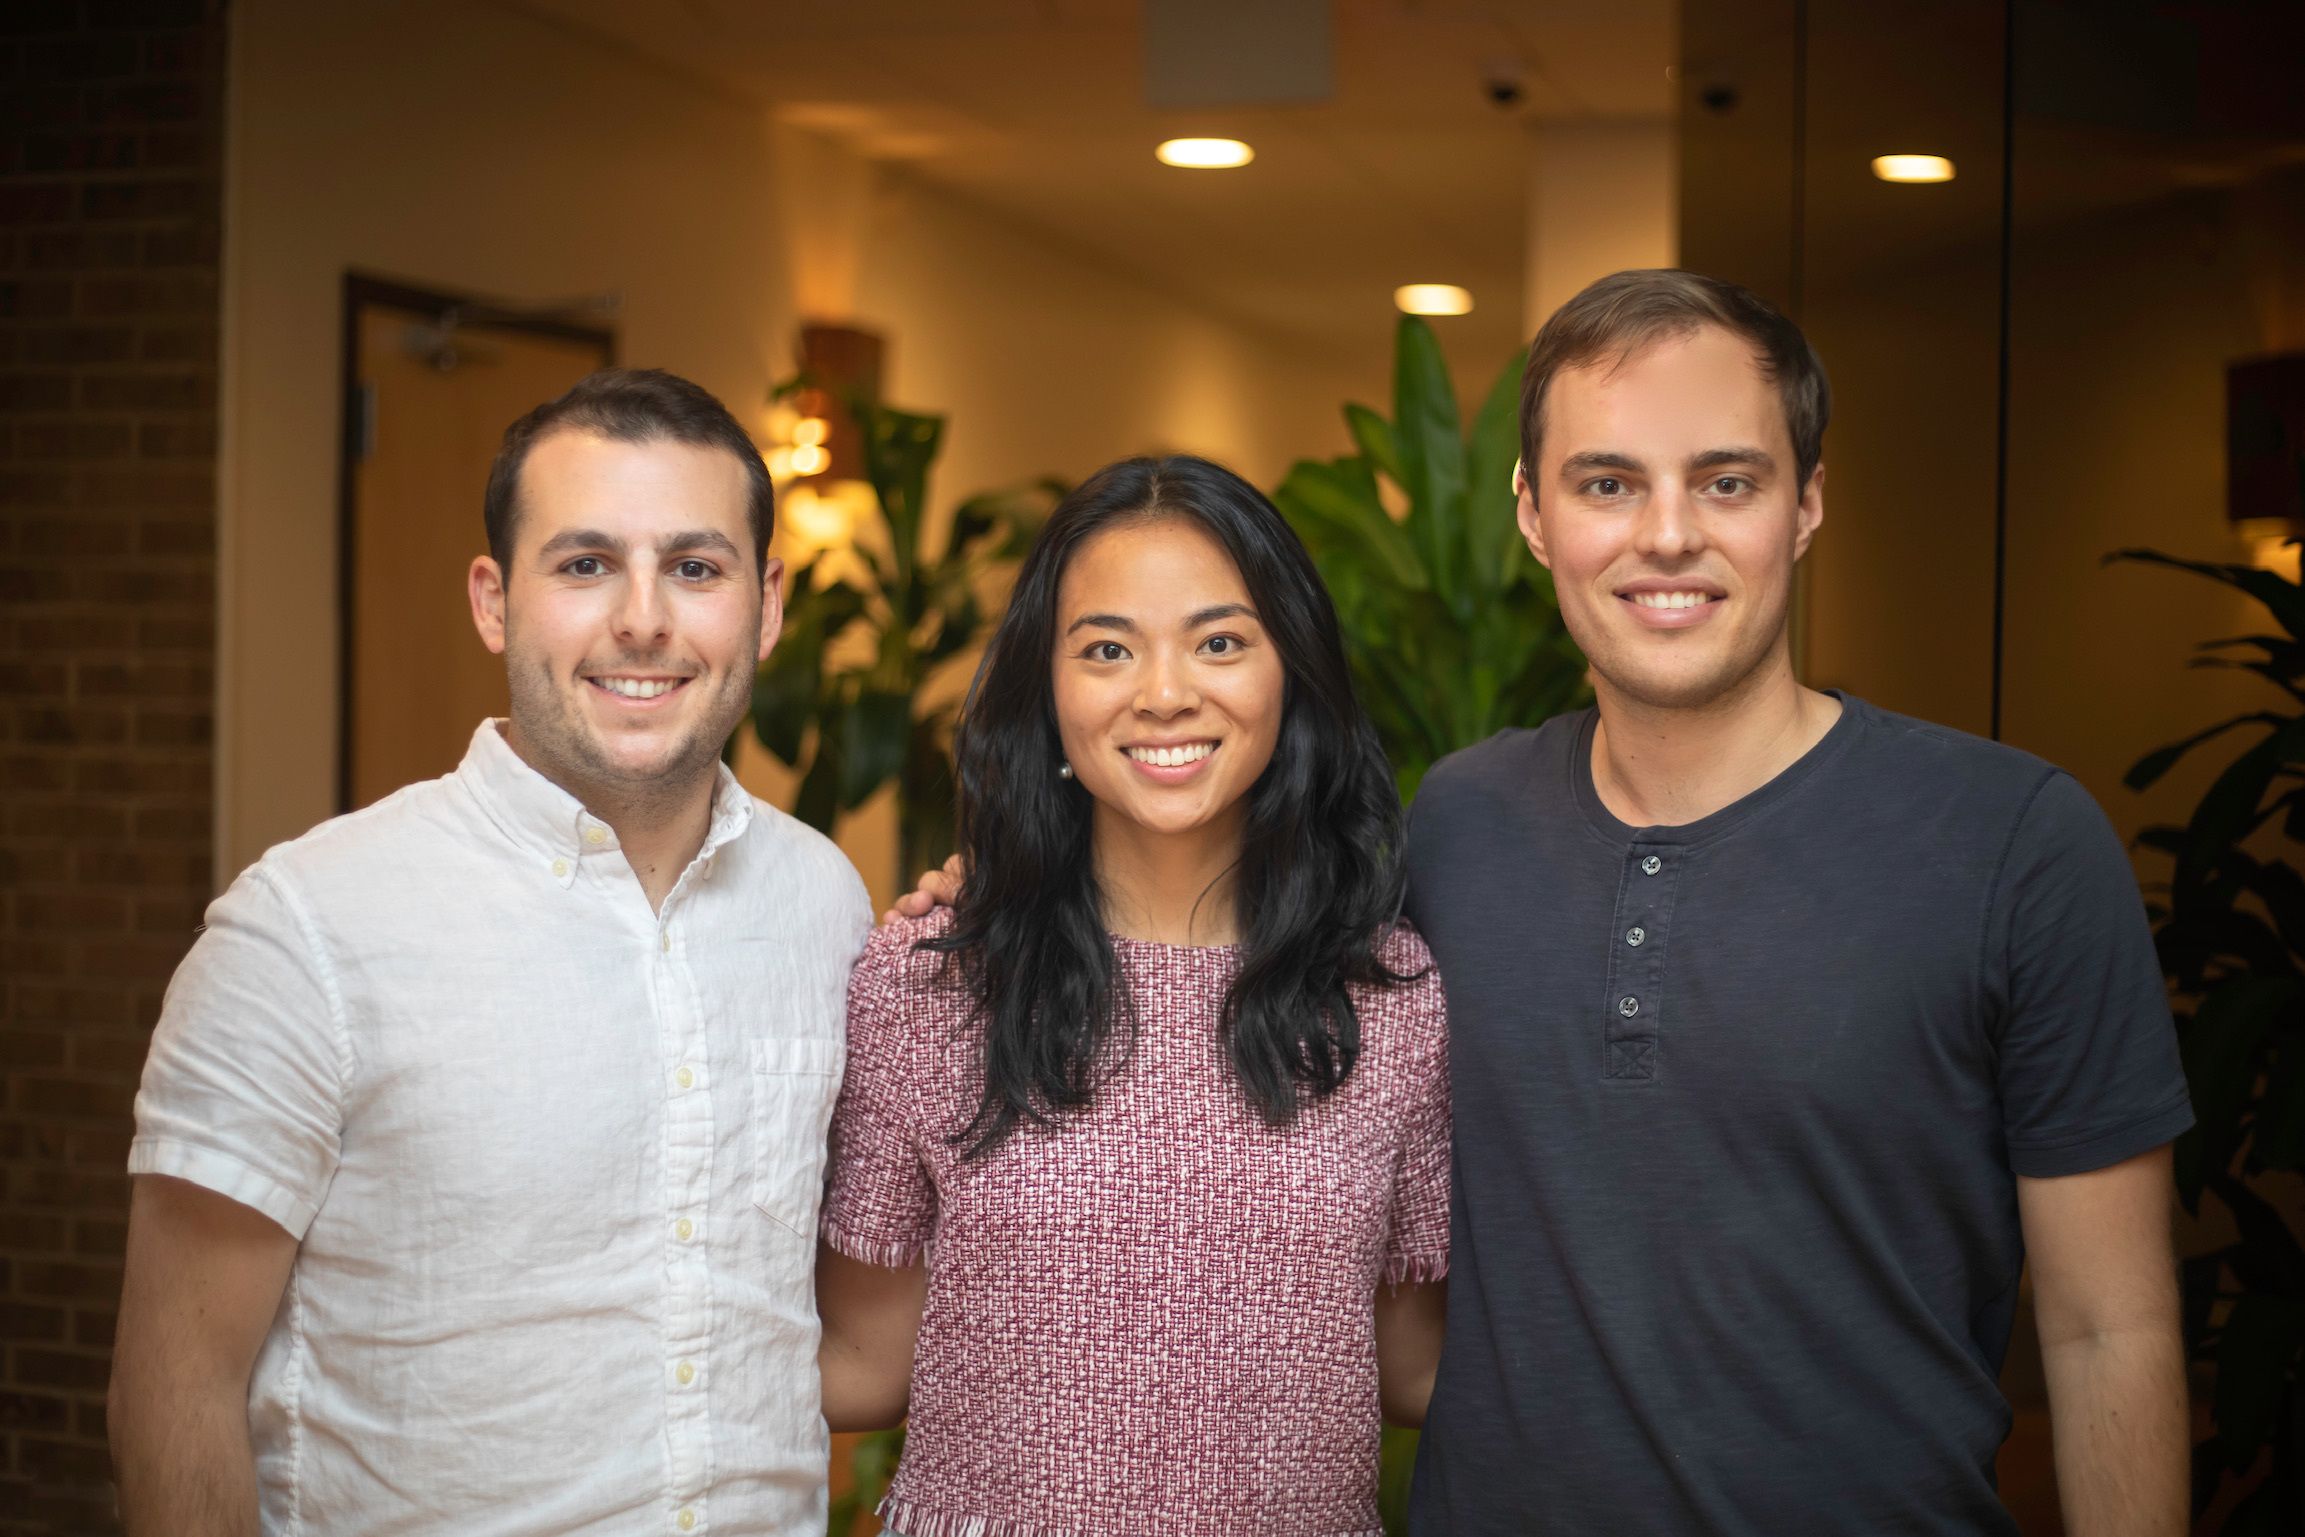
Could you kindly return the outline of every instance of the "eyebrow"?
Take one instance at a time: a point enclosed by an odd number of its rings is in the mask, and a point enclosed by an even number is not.
[[[1687,463],[1691,471],[1701,471],[1733,465],[1747,465],[1773,470],[1775,463],[1773,456],[1766,450],[1750,446],[1727,446],[1706,451],[1695,456]]]
[[[1561,464],[1560,474],[1566,477],[1598,471],[1613,471],[1639,473],[1645,468],[1641,461],[1629,455],[1611,451],[1585,451],[1568,456]]]
[[[1243,617],[1254,619],[1258,616],[1248,604],[1226,603],[1211,606],[1194,612],[1186,621],[1186,629],[1194,629],[1228,618]],[[1092,613],[1079,616],[1066,628],[1065,635],[1070,635],[1081,628],[1105,628],[1133,634],[1140,629],[1132,620],[1120,615]]]
[[[570,529],[557,534],[541,547],[538,558],[547,558],[577,550],[603,550],[622,556],[629,552],[628,542],[598,529]],[[664,540],[661,547],[666,554],[676,554],[708,549],[735,561],[742,553],[726,535],[710,528],[676,532]]]
[[[1698,472],[1731,465],[1750,465],[1774,469],[1774,458],[1766,449],[1744,445],[1731,445],[1704,451],[1691,457],[1686,464],[1687,471]],[[1561,474],[1565,477],[1601,471],[1641,473],[1647,469],[1643,462],[1631,455],[1614,451],[1587,451],[1568,456],[1562,463]]]

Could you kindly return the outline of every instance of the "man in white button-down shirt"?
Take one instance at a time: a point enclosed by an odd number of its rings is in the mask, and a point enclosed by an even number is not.
[[[511,718],[481,725],[460,768],[272,850],[224,894],[171,988],[138,1099],[134,1194],[110,1419],[124,1517],[132,1537],[240,1537],[261,1533],[821,1533],[826,1459],[810,1283],[825,1127],[840,1076],[844,979],[871,921],[862,883],[827,840],[744,793],[718,759],[780,623],[769,482],[746,434],[711,395],[667,374],[612,369],[510,428],[485,501],[490,553],[471,567],[474,621],[509,670]]]

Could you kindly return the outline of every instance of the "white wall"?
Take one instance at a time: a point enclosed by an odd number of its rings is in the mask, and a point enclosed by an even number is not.
[[[1623,269],[1674,266],[1677,260],[1677,127],[1668,120],[1652,122],[1593,122],[1544,125],[1531,130],[1533,148],[1528,193],[1529,246],[1525,272],[1524,329],[1530,337],[1560,305],[1594,280]]]

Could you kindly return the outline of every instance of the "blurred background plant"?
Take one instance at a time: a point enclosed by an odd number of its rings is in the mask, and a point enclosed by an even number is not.
[[[1436,760],[1509,727],[1529,727],[1590,701],[1584,660],[1562,622],[1549,573],[1532,558],[1517,525],[1512,473],[1518,455],[1519,387],[1526,353],[1516,354],[1496,379],[1467,435],[1437,337],[1426,320],[1403,315],[1396,332],[1392,420],[1361,404],[1346,404],[1343,415],[1357,452],[1340,458],[1298,461],[1275,492],[1275,501],[1307,544],[1336,604],[1359,692],[1391,759],[1405,804]],[[1417,1432],[1387,1426],[1380,1461],[1380,1509],[1387,1533],[1403,1532]]]
[[[926,508],[929,473],[942,442],[944,417],[902,411],[863,398],[844,402],[860,430],[863,475],[881,524],[812,556],[793,576],[781,639],[756,677],[751,725],[763,747],[802,775],[794,811],[803,822],[829,834],[839,813],[854,811],[890,781],[896,784],[899,831],[895,877],[901,890],[918,871],[940,866],[954,846],[951,738],[961,690],[928,691],[939,670],[965,660],[989,628],[985,594],[1026,548],[1065,486],[1045,477],[1016,489],[979,494],[959,504],[939,548],[929,549]]]
[[[1437,338],[1428,321],[1403,315],[1396,331],[1393,418],[1354,403],[1343,408],[1356,453],[1292,466],[1274,500],[1305,540],[1335,600],[1359,690],[1395,767],[1404,802],[1437,759],[1509,727],[1529,727],[1589,701],[1584,660],[1562,624],[1549,573],[1531,557],[1517,526],[1511,476],[1518,454],[1519,385],[1525,353],[1517,355],[1496,379],[1467,435]]]
[[[2195,1218],[2209,1196],[2229,1217],[2233,1241],[2183,1262],[2184,1330],[2189,1358],[2215,1369],[2210,1436],[2194,1449],[2194,1514],[2223,1510],[2223,1522],[2201,1527],[2235,1536],[2305,1533],[2305,1250],[2294,1215],[2268,1197],[2268,1178],[2305,1171],[2305,881],[2292,861],[2305,829],[2305,586],[2257,566],[2189,561],[2146,549],[2124,549],[2107,558],[2168,566],[2232,586],[2265,606],[2280,631],[2201,642],[2190,666],[2253,671],[2279,692],[2268,707],[2238,715],[2143,756],[2125,776],[2130,789],[2144,790],[2191,751],[2230,732],[2247,732],[2248,743],[2218,774],[2183,827],[2151,826],[2138,841],[2173,860],[2170,879],[2151,904],[2160,959],[2176,1000],[2179,1038],[2198,1123],[2174,1148],[2179,1199]]]

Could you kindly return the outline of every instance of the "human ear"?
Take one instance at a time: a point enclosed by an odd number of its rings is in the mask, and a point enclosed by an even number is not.
[[[1823,495],[1825,468],[1820,462],[1813,470],[1803,490],[1797,508],[1794,556],[1796,560],[1803,557],[1822,522],[1824,514]]]
[[[1544,535],[1533,492],[1523,462],[1516,461],[1513,476],[1513,488],[1516,499],[1516,520],[1533,557],[1543,566],[1550,568],[1544,541]]]
[[[763,604],[760,642],[756,661],[765,663],[781,634],[784,605],[782,590],[784,563],[780,558],[770,557],[764,561],[762,569]]]
[[[468,572],[468,598],[476,630],[488,652],[501,655],[505,649],[505,585],[502,571],[495,560],[487,555],[474,558]]]

